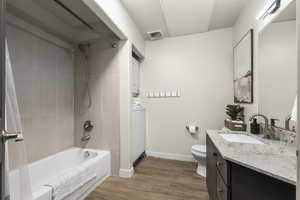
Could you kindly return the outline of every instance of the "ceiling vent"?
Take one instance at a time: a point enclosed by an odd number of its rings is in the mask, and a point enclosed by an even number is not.
[[[161,30],[159,30],[155,31],[147,32],[148,36],[149,39],[152,40],[156,40],[163,39],[163,34]]]

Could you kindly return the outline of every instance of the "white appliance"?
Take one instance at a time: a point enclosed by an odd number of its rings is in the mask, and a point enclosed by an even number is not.
[[[132,140],[131,147],[131,160],[133,164],[145,151],[145,144],[146,126],[146,122],[145,109],[140,103],[138,99],[137,101],[133,103],[132,112],[132,125],[131,142]]]
[[[136,58],[132,57],[132,87],[131,85],[132,89],[132,94],[137,95],[139,94],[140,84],[140,63]]]

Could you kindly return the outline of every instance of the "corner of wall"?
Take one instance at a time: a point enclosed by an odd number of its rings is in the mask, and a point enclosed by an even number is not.
[[[123,41],[119,48],[119,55],[120,77],[120,132],[120,168],[124,170],[126,169],[128,170],[132,168],[132,164],[130,161],[130,143],[131,121],[131,84],[130,80],[131,74],[131,66],[132,44],[128,39],[127,41]]]
[[[129,169],[120,169],[119,174],[120,177],[123,178],[131,178],[134,174],[134,168],[132,167]]]

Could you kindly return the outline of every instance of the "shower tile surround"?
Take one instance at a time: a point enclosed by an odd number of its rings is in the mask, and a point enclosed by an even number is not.
[[[74,146],[110,150],[112,154],[112,173],[117,176],[120,164],[120,137],[119,122],[120,118],[119,107],[119,71],[118,48],[112,48],[111,43],[116,39],[110,39],[111,35],[106,36],[102,40],[94,41],[89,50],[89,68],[83,62],[78,53],[73,54],[64,49],[58,47],[25,31],[9,25],[7,29],[7,36],[9,49],[11,57],[13,70],[15,78],[16,89],[21,116],[23,133],[25,138],[28,162],[33,162],[41,159]],[[84,91],[84,75],[87,69],[89,73],[88,77],[92,100],[92,106],[88,109],[81,104]],[[9,147],[9,151],[10,156],[16,159],[11,159],[10,166],[14,168],[27,161],[20,157],[17,151],[16,144],[12,142]],[[91,140],[87,142],[82,142],[81,138],[83,134],[83,124],[85,120],[92,120],[94,128],[90,134]],[[86,101],[86,95],[83,101]]]
[[[104,39],[92,43],[88,52],[89,67],[82,61],[83,57],[78,54],[76,55],[75,68],[75,123],[75,145],[81,147],[93,148],[111,151],[112,159],[112,174],[117,176],[119,169],[120,163],[120,135],[119,120],[120,116],[119,107],[119,79],[118,48],[112,48],[111,43],[114,40]],[[85,143],[80,140],[83,135],[83,124],[85,120],[91,120],[95,128],[89,133],[91,135],[91,139]],[[84,88],[86,70],[88,70],[88,77],[92,102],[91,108],[87,108],[88,97]]]
[[[29,162],[35,161],[66,149],[74,145],[74,75],[73,58],[71,53],[20,29],[11,26],[7,26],[7,37],[14,76],[19,107],[21,115],[23,133],[25,138],[27,153]],[[16,159],[11,159],[14,163],[11,162],[12,167],[16,166],[17,162],[22,162],[18,158],[14,148],[11,143],[10,154]]]

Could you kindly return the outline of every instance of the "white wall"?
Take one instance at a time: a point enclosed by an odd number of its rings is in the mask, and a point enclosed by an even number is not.
[[[143,95],[145,91],[167,91],[180,89],[181,98],[145,98],[147,113],[147,151],[165,153],[185,155],[190,156],[190,150],[191,146],[199,142],[205,144],[205,129],[219,129],[223,127],[225,115],[225,106],[233,101],[233,97],[232,38],[232,29],[225,29],[199,34],[172,38],[151,42],[146,42],[146,52],[147,58],[141,68],[141,90]],[[185,130],[185,125],[193,124],[201,127],[200,139],[194,138]]]
[[[130,147],[131,119],[131,82],[132,68],[131,63],[132,47],[130,41],[124,41],[120,43],[119,52],[120,60],[119,58],[120,74],[120,130],[120,141],[121,141],[120,145],[121,153],[120,162],[121,170],[132,170],[132,165],[130,157]]]
[[[285,118],[291,114],[297,92],[297,67],[296,22],[295,20],[291,21],[276,23],[271,24],[264,29],[259,36],[259,88],[259,112],[271,118],[277,119],[281,120],[276,124],[281,127],[285,127]]]
[[[248,122],[249,116],[253,114],[258,112],[258,94],[259,96],[258,87],[258,49],[258,36],[259,32],[275,18],[287,5],[294,0],[281,0],[281,8],[274,14],[268,17],[264,20],[257,20],[256,17],[263,8],[268,1],[269,0],[250,0],[247,4],[241,13],[238,19],[233,28],[233,40],[234,46],[250,29],[254,29],[254,73],[254,104],[244,104],[245,110],[245,117]]]

